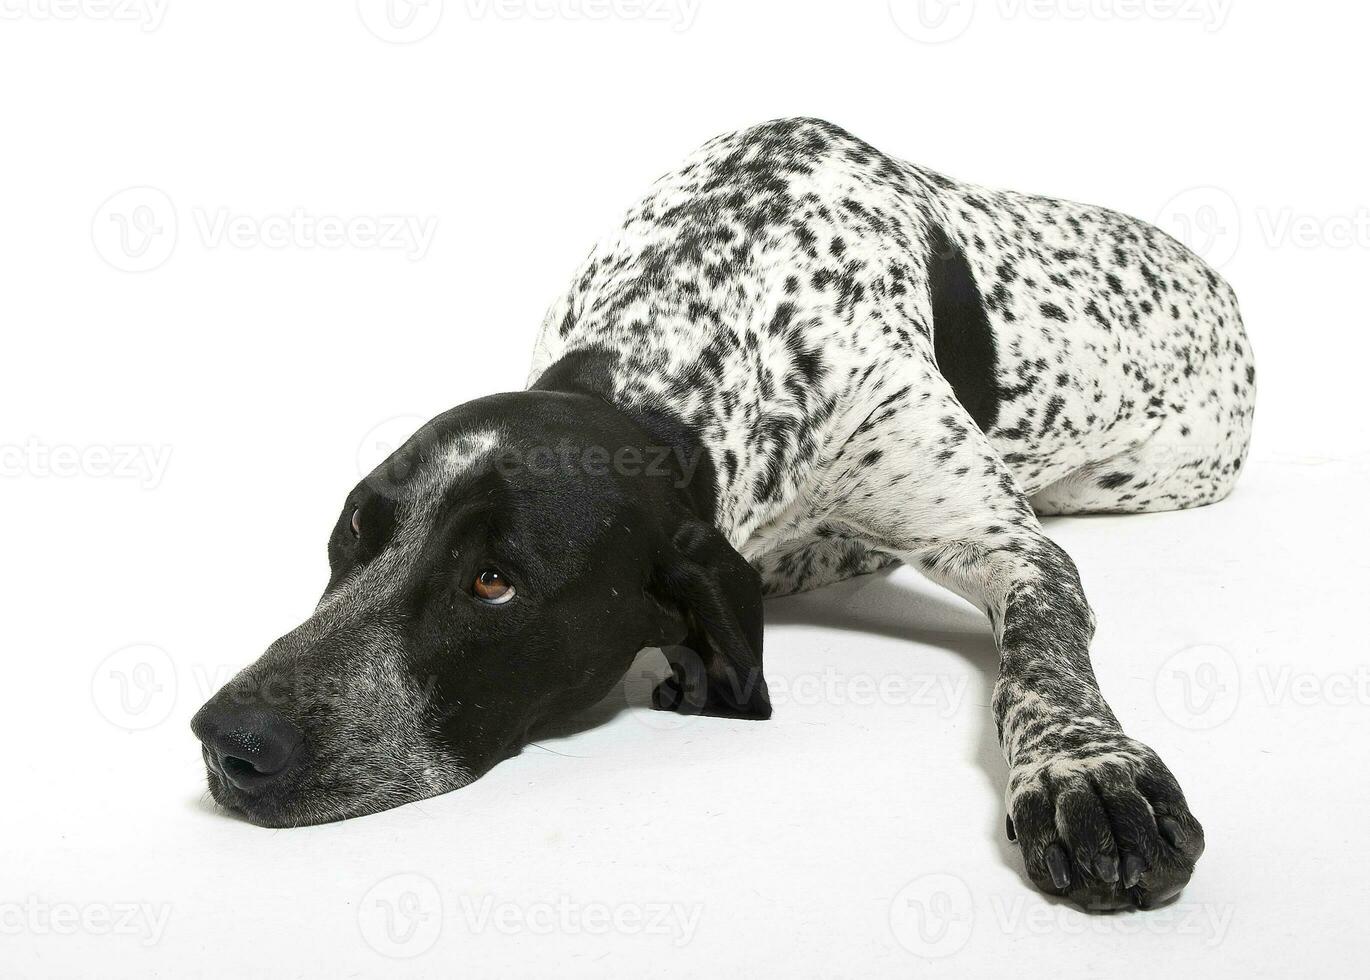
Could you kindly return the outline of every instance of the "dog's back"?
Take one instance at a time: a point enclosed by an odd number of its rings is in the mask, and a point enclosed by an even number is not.
[[[1228,286],[1183,246],[1148,224],[1099,208],[977,188],[890,158],[830,123],[798,118],[767,123],[709,141],[631,210],[617,233],[598,244],[543,324],[532,376],[569,351],[598,346],[616,354],[615,400],[624,405],[667,406],[701,432],[719,473],[718,524],[738,544],[808,538],[834,493],[830,464],[857,429],[877,421],[889,395],[938,371],[1041,511],[1165,509],[1216,500],[1229,490],[1245,453],[1252,411],[1254,371],[1234,298]],[[883,563],[883,556],[846,555],[849,573]]]

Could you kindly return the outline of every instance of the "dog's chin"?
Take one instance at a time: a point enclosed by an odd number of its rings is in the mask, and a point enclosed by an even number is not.
[[[332,822],[343,819],[352,814],[335,807],[332,813],[318,806],[300,803],[278,793],[247,793],[236,788],[210,768],[207,772],[208,787],[213,800],[227,813],[260,827],[280,829]]]
[[[393,789],[386,793],[363,795],[347,795],[297,790],[293,792],[270,791],[249,793],[234,786],[212,768],[207,768],[207,782],[211,796],[221,808],[234,816],[260,827],[275,829],[294,828],[330,823],[381,812],[446,793],[465,785],[471,781],[462,774],[449,785],[430,785],[406,794],[396,793]]]

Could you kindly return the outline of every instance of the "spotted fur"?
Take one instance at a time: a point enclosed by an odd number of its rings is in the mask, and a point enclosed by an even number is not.
[[[1098,690],[1087,654],[1094,622],[1072,561],[1041,530],[1038,514],[1156,511],[1208,504],[1230,492],[1247,451],[1254,401],[1254,368],[1233,292],[1203,261],[1151,225],[1101,208],[975,187],[894,159],[827,122],[790,118],[715,138],[662,179],[591,254],[550,311],[537,342],[531,378],[579,350],[613,352],[609,400],[633,415],[668,407],[694,432],[712,460],[717,480],[716,525],[760,573],[769,594],[794,593],[900,561],[911,564],[981,607],[994,627],[1002,658],[992,706],[1010,772],[1006,804],[1030,874],[1041,887],[1092,906],[1151,905],[1173,896],[1188,878],[1204,839],[1174,778],[1152,751],[1127,737]]]

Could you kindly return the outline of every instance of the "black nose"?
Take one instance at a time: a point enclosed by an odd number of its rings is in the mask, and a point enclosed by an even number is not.
[[[253,792],[277,780],[297,762],[303,739],[297,728],[279,712],[264,706],[249,704],[217,704],[213,700],[199,710],[191,722],[192,731],[203,744],[207,761],[224,778],[240,789]]]

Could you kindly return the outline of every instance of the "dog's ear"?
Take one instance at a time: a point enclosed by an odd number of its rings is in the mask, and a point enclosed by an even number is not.
[[[715,527],[692,516],[686,516],[670,534],[655,568],[653,589],[674,627],[665,631],[672,641],[683,645],[661,647],[672,668],[672,676],[661,683],[653,694],[654,707],[686,713],[755,719],[770,718],[771,706],[762,668],[764,618],[760,576]]]

